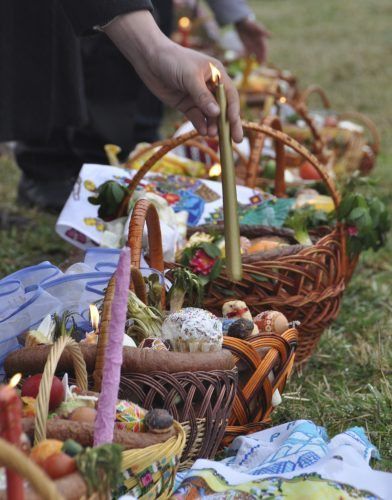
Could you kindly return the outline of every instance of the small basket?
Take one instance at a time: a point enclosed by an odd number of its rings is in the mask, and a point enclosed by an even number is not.
[[[239,385],[233,408],[226,431],[224,442],[225,445],[229,444],[235,437],[259,431],[265,428],[270,422],[270,415],[274,409],[273,396],[276,390],[282,393],[293,367],[298,337],[297,329],[291,328],[281,335],[275,334],[262,334],[253,336],[246,340],[228,337],[224,337],[224,348],[230,350],[236,360],[239,370]]]
[[[127,490],[139,498],[145,499],[168,498],[173,490],[175,475],[178,469],[179,461],[185,442],[185,433],[180,424],[174,422],[177,435],[170,438],[164,443],[147,447],[143,449],[127,450],[122,453],[122,469],[125,477],[124,484]],[[51,383],[56,370],[57,363],[64,349],[71,350],[74,362],[77,386],[86,391],[88,386],[87,372],[82,353],[78,344],[69,337],[62,337],[52,346],[42,377],[36,403],[35,432],[35,443],[45,439],[48,414]]]
[[[309,247],[298,245],[274,252],[256,254],[243,258],[243,278],[241,282],[231,283],[224,269],[219,277],[208,285],[204,307],[218,315],[224,302],[234,297],[246,302],[254,316],[266,309],[273,309],[283,313],[291,321],[300,320],[298,347],[295,360],[299,363],[307,361],[312,354],[324,329],[328,327],[338,314],[350,264],[346,249],[346,229],[341,223],[329,230],[313,245]],[[285,146],[291,148],[314,166],[319,173],[334,202],[336,208],[340,205],[340,197],[331,178],[315,156],[310,153],[301,145],[278,129],[278,122],[272,122],[273,127],[249,123],[244,123],[245,132],[271,137],[275,142],[277,161],[275,184],[275,195],[284,198],[286,188],[284,179],[285,159]],[[168,142],[145,163],[134,176],[129,186],[129,195],[123,202],[123,208],[126,207],[133,193],[144,176],[167,152],[197,136],[197,132],[193,132],[174,138]],[[248,174],[249,184],[258,174],[249,167]]]
[[[214,456],[225,432],[224,444],[227,444],[235,435],[244,434],[262,429],[269,421],[269,416],[273,410],[272,395],[276,389],[282,392],[293,365],[298,336],[297,330],[289,329],[281,335],[276,334],[255,336],[248,340],[242,340],[225,337],[223,347],[231,352],[235,359],[239,370],[239,385],[235,396],[234,405],[227,422],[229,426],[226,430],[227,409],[224,405],[227,395],[232,395],[232,385],[229,378],[233,374],[224,371],[204,372],[169,374],[158,373],[129,375],[121,382],[126,394],[138,394],[141,403],[148,408],[154,406],[154,401],[171,411],[187,430],[189,437],[184,454],[189,450],[188,465],[196,458]],[[139,266],[141,251],[141,239],[145,220],[149,220],[149,242],[156,246],[149,249],[150,258],[159,269],[164,265],[157,262],[156,255],[162,256],[161,250],[156,248],[161,239],[158,215],[154,205],[146,200],[140,200],[136,203],[130,222],[129,241],[133,266]],[[183,403],[179,410],[177,401],[178,395]],[[247,368],[241,370],[241,365]]]
[[[194,371],[184,371],[178,372],[167,370],[148,372],[122,373],[120,388],[122,397],[131,399],[147,409],[159,407],[167,409],[184,428],[186,433],[186,443],[181,459],[181,468],[187,468],[198,458],[214,458],[223,438],[236,393],[238,374],[229,355],[232,368],[223,370],[213,369],[206,371],[196,366]],[[159,219],[156,209],[148,200],[138,200],[134,208],[130,222],[129,243],[131,250],[131,263],[134,268],[139,268],[142,251],[142,240],[144,225],[147,223],[150,254],[149,258],[151,267],[163,272],[164,266]],[[161,358],[163,363],[170,363],[169,357],[163,360],[164,356],[174,354],[195,362],[194,355],[186,353],[171,353],[149,352],[149,357],[155,357],[158,365]],[[199,366],[206,366],[206,357],[212,360],[209,366],[214,366],[215,353],[205,353],[198,356]],[[104,339],[107,334],[105,324],[102,322],[100,338]],[[110,302],[110,297],[108,293],[104,301],[104,309]],[[144,354],[141,348],[140,355]]]
[[[358,112],[350,111],[349,112],[335,113],[336,117],[339,121],[345,120],[349,120],[360,125],[364,128],[364,134],[349,133],[345,134],[346,138],[346,143],[344,152],[334,151],[336,159],[336,168],[337,174],[351,173],[358,170],[362,175],[366,175],[374,168],[380,149],[381,141],[379,133],[375,124],[369,117]],[[313,85],[304,90],[298,97],[297,106],[302,107],[309,117],[309,112],[308,101],[311,96],[318,95],[321,100],[324,109],[331,110],[331,106],[328,98],[324,90],[320,86]],[[318,132],[319,136],[326,147],[330,149],[330,141],[328,129],[320,129]]]

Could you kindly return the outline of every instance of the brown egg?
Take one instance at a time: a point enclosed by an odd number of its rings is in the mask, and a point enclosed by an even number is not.
[[[74,410],[71,414],[69,418],[70,420],[74,421],[90,423],[94,423],[95,421],[97,411],[93,408],[87,407],[79,407]]]
[[[289,328],[289,324],[287,318],[281,313],[277,311],[264,311],[255,317],[254,320],[255,324],[258,326],[260,333],[274,333],[281,334]]]

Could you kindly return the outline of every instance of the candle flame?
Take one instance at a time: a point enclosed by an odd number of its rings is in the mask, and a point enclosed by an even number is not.
[[[219,82],[221,75],[221,74],[217,67],[210,62],[209,64],[211,69],[211,77],[214,84],[219,83]]]
[[[90,321],[94,331],[98,331],[99,321],[99,313],[98,309],[95,304],[91,304],[89,307],[90,315]]]
[[[287,98],[283,96],[279,98],[279,102],[283,104],[287,102]]]
[[[21,373],[17,373],[11,378],[8,385],[13,388],[16,387],[19,383],[22,377],[22,375]]]
[[[191,25],[191,20],[187,17],[181,17],[178,22],[178,25],[181,29],[185,30],[189,30]]]
[[[209,177],[217,177],[221,175],[222,169],[220,164],[218,163],[214,163],[216,164],[212,165],[209,171]]]

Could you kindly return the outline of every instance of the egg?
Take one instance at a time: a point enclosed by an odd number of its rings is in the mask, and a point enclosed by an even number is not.
[[[255,317],[254,320],[255,324],[258,326],[260,333],[274,333],[281,334],[289,328],[289,324],[287,318],[281,313],[277,311],[264,311]]]
[[[95,409],[93,408],[83,406],[83,407],[76,408],[71,414],[69,418],[70,420],[79,422],[94,423],[95,421],[96,415],[97,413]]]

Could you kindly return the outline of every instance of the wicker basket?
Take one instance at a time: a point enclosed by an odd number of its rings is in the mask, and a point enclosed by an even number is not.
[[[381,139],[376,126],[372,120],[367,116],[357,112],[349,111],[351,112],[336,113],[336,118],[340,121],[345,120],[349,120],[360,125],[364,128],[364,134],[347,134],[347,143],[344,152],[336,155],[339,156],[336,168],[338,174],[343,173],[351,173],[358,170],[365,176],[374,168],[380,149]],[[313,95],[317,95],[320,99],[325,110],[331,110],[330,102],[324,90],[320,86],[313,85],[304,90],[298,97],[296,106],[304,109],[309,117],[309,108],[308,101]],[[327,128],[318,131],[319,136],[324,144],[327,145],[329,132]]]
[[[55,484],[45,473],[42,469],[31,460],[19,449],[5,440],[0,438],[0,465],[18,473],[20,476],[28,481],[37,497],[43,500],[63,500],[64,498],[58,491]]]
[[[224,337],[224,348],[230,350],[235,357],[239,368],[239,385],[232,412],[225,435],[224,444],[229,444],[235,437],[259,431],[265,428],[270,422],[270,415],[274,409],[273,396],[276,390],[282,393],[293,367],[298,337],[297,329],[289,329],[281,335],[273,334],[252,336],[248,341],[229,337]]]
[[[222,423],[227,417],[227,407],[223,406],[227,394],[233,395],[229,378],[230,372],[202,372],[171,374],[164,373],[133,374],[123,378],[124,395],[136,395],[139,402],[148,408],[164,404],[186,428],[189,436],[185,451],[189,448],[189,464],[196,458],[214,456],[225,431],[225,427]],[[236,360],[239,370],[238,390],[235,396],[233,409],[229,417],[224,440],[225,445],[236,435],[244,434],[264,428],[273,409],[272,400],[273,393],[277,389],[282,392],[293,365],[298,336],[296,329],[289,329],[281,335],[257,335],[248,341],[224,337],[224,348],[230,351]],[[132,265],[137,268],[140,263],[144,222],[148,221],[149,250],[150,260],[158,270],[164,267],[161,245],[161,237],[158,214],[153,204],[146,200],[139,200],[135,205],[130,223],[129,238]],[[178,396],[183,403],[178,407]]]
[[[122,373],[120,388],[122,397],[131,399],[147,409],[162,407],[168,410],[182,425],[186,432],[186,444],[181,459],[181,468],[187,468],[198,458],[214,458],[223,438],[236,393],[238,376],[236,369],[204,371],[195,367],[195,371],[171,372],[166,367],[159,371],[144,373]],[[150,265],[159,271],[164,270],[161,234],[158,214],[154,206],[146,200],[139,200],[135,206],[130,224],[129,240],[131,249],[131,262],[133,267],[139,268],[142,249],[143,226],[147,223],[150,253]],[[214,353],[199,355],[199,362],[204,363],[203,358],[209,357],[214,358]],[[159,360],[163,355],[159,352],[149,354]],[[100,332],[107,335],[103,324]],[[186,359],[189,355],[183,352],[182,356]]]
[[[254,316],[266,309],[274,309],[280,311],[291,321],[297,320],[301,322],[299,330],[299,341],[296,358],[297,362],[302,363],[311,356],[323,331],[336,318],[345,286],[346,271],[348,267],[348,259],[346,251],[346,230],[340,223],[335,228],[327,230],[324,236],[310,247],[293,246],[276,253],[255,254],[244,259],[243,280],[238,283],[231,283],[224,270],[218,279],[209,285],[204,306],[219,315],[223,304],[230,296],[245,300]],[[245,123],[243,128],[248,132],[267,135],[275,140],[277,153],[280,159],[277,163],[275,186],[275,194],[279,197],[285,196],[284,168],[284,146],[290,147],[313,165],[317,169],[331,196],[336,207],[340,204],[340,198],[332,180],[318,160],[301,145],[280,131],[265,125]],[[156,162],[169,151],[195,137],[198,133],[192,132],[173,139],[152,156],[135,175],[130,185],[129,197],[122,203],[125,210],[129,200],[140,181]],[[255,175],[249,170],[248,176]]]
[[[127,450],[122,453],[122,469],[125,476],[124,485],[133,495],[143,499],[168,498],[173,490],[175,475],[178,468],[180,458],[185,442],[185,433],[181,426],[175,421],[176,434],[164,443],[147,447],[143,449]],[[39,442],[46,438],[46,431],[51,383],[56,370],[57,363],[64,349],[71,350],[74,362],[77,385],[83,390],[87,390],[88,384],[87,373],[83,355],[77,343],[68,337],[62,337],[52,346],[42,377],[36,403],[35,432],[35,443]]]

